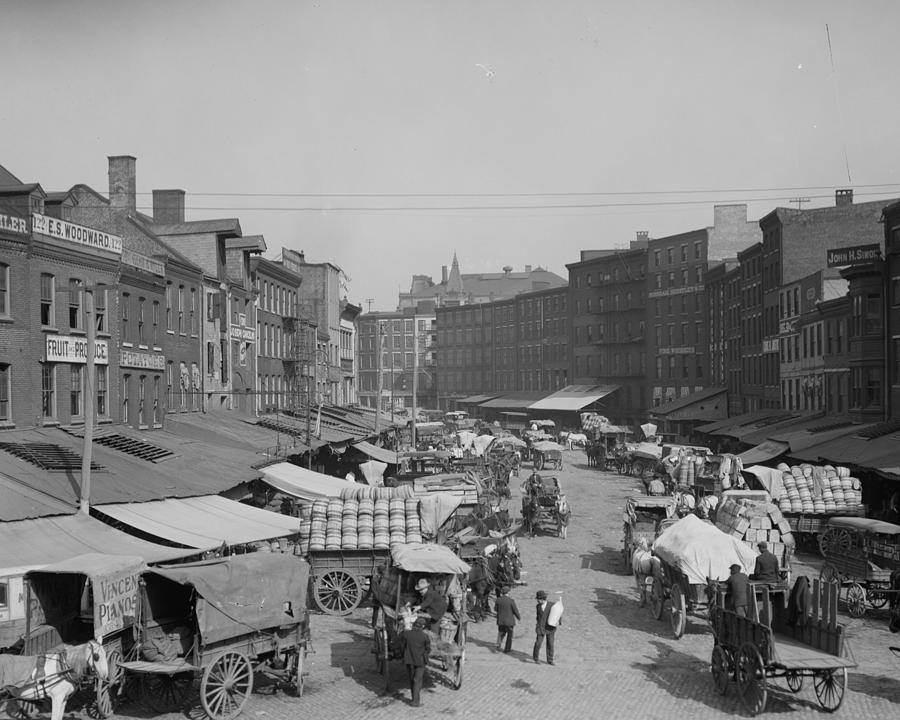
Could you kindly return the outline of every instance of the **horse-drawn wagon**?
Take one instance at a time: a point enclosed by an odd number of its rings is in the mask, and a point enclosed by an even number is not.
[[[386,692],[390,687],[390,660],[402,657],[402,633],[410,627],[415,618],[412,608],[417,602],[415,586],[419,580],[425,579],[446,601],[446,612],[428,632],[433,635],[431,656],[428,667],[431,671],[442,671],[456,690],[462,686],[467,633],[467,617],[465,605],[465,590],[470,567],[447,547],[436,544],[409,543],[392,546],[390,563],[383,573],[373,580],[372,588],[378,611],[374,622],[373,651],[378,672],[383,675]]]
[[[530,448],[533,465],[535,470],[539,471],[545,468],[552,468],[556,470],[563,470],[563,465],[562,446],[555,442],[546,440],[542,440],[533,443]]]
[[[627,498],[623,515],[624,521],[622,557],[626,575],[632,573],[632,558],[635,550],[643,540],[648,549],[665,527],[677,521],[675,499],[671,496],[634,496]]]
[[[232,720],[243,710],[253,690],[256,671],[272,677],[278,685],[302,696],[309,629],[306,595],[309,574],[307,562],[295,556],[275,553],[254,553],[147,570],[141,575],[139,603],[136,607],[136,644],[130,660],[119,663],[127,675],[125,683],[157,712],[170,712],[181,707],[197,677],[202,710],[210,720]]]
[[[561,488],[559,478],[554,475],[541,475],[534,471],[523,485],[522,509],[523,527],[528,534],[533,537],[538,529],[543,529],[549,526],[560,537],[565,537],[570,514],[570,509]]]
[[[824,582],[835,583],[843,592],[849,614],[854,618],[862,617],[865,613],[867,604],[875,608],[881,608],[890,603],[894,604],[900,596],[900,525],[859,517],[833,517],[828,520],[819,542],[825,561],[819,577]]]
[[[855,667],[841,627],[837,622],[837,585],[814,580],[810,589],[806,577],[800,577],[787,599],[784,590],[773,592],[766,586],[760,587],[752,582],[747,617],[741,616],[728,607],[724,589],[718,586],[710,618],[715,640],[710,665],[714,682],[719,693],[724,695],[733,678],[743,705],[752,716],[762,712],[766,707],[769,679],[784,677],[790,692],[800,692],[805,677],[811,677],[816,698],[825,712],[834,712],[841,706],[847,686],[847,669]]]

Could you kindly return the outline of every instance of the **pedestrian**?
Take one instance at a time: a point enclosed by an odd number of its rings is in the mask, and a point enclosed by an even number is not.
[[[539,656],[542,643],[546,642],[546,660],[549,665],[554,665],[555,635],[558,626],[550,624],[550,613],[554,603],[547,600],[547,594],[543,589],[536,592],[536,636],[533,651],[533,659],[535,663],[540,663]]]
[[[737,564],[730,565],[731,574],[726,583],[728,589],[729,603],[732,610],[740,617],[747,617],[747,611],[749,603],[749,577],[744,573],[741,565]]]
[[[755,581],[771,584],[777,584],[779,581],[779,565],[777,557],[769,550],[766,541],[760,541],[757,545],[760,553],[756,560],[753,574],[751,575],[751,579]]]
[[[497,644],[497,650],[500,651],[505,639],[505,646],[501,649],[505,653],[509,653],[511,650],[515,624],[521,617],[514,599],[509,596],[510,588],[507,584],[501,588],[501,595],[496,601],[495,605],[498,629]]]
[[[431,643],[429,635],[425,631],[426,622],[424,618],[417,618],[412,627],[403,633],[403,655],[410,683],[411,697],[411,706],[416,707],[421,706],[420,696],[424,678],[425,670],[431,650]]]

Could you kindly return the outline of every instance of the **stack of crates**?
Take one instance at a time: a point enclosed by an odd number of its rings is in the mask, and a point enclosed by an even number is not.
[[[751,492],[735,493],[727,492],[716,510],[716,525],[720,530],[740,539],[755,550],[759,541],[766,541],[769,549],[778,558],[781,569],[789,568],[795,547],[795,542],[791,528],[778,507],[765,492]]]

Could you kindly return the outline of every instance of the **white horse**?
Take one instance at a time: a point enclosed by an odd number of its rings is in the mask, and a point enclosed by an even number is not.
[[[565,539],[567,536],[567,528],[571,514],[565,495],[561,494],[557,498],[555,502],[555,514],[557,522],[557,536]]]
[[[62,720],[67,702],[85,676],[92,673],[104,681],[108,679],[109,670],[105,650],[101,644],[94,639],[79,645],[65,645],[62,651],[29,658],[32,662],[31,674],[18,680],[10,678],[14,684],[8,690],[19,705],[50,700],[52,705],[51,720]],[[0,666],[21,660],[26,660],[26,657],[2,655],[0,659]]]

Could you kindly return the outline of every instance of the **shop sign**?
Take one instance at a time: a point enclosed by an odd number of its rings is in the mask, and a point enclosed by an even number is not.
[[[0,230],[7,232],[21,234],[28,234],[27,221],[23,218],[0,213]]]
[[[769,339],[764,339],[762,345],[763,353],[775,353],[779,352],[779,340],[776,338]]]
[[[133,624],[137,613],[138,601],[138,594],[140,586],[140,571],[127,570],[115,575],[97,578],[94,583],[94,609],[95,633],[99,636],[104,636]]]
[[[230,325],[230,337],[235,340],[242,340],[248,342],[255,342],[255,329],[236,325]]]
[[[850,247],[833,249],[826,250],[826,260],[828,268],[858,264],[862,264],[878,260],[881,256],[880,246],[878,243]]]
[[[659,355],[683,355],[694,354],[696,348],[692,347],[661,347],[656,349]]]
[[[33,232],[51,237],[118,254],[122,254],[122,241],[120,237],[98,230],[82,226],[62,220],[37,213],[32,213]]]
[[[783,320],[779,322],[779,334],[784,335],[793,334],[797,332],[797,327],[798,319],[792,319],[790,320]]]
[[[88,342],[85,337],[60,335],[47,335],[46,340],[46,362],[86,363]],[[95,340],[94,362],[98,364],[109,364],[108,344],[107,340]]]
[[[122,263],[123,263],[161,277],[165,277],[165,267],[163,263],[159,261],[145,256],[127,248],[122,248]]]
[[[166,365],[165,356],[161,354],[138,352],[126,349],[121,349],[120,354],[120,366],[141,369],[164,370]]]

